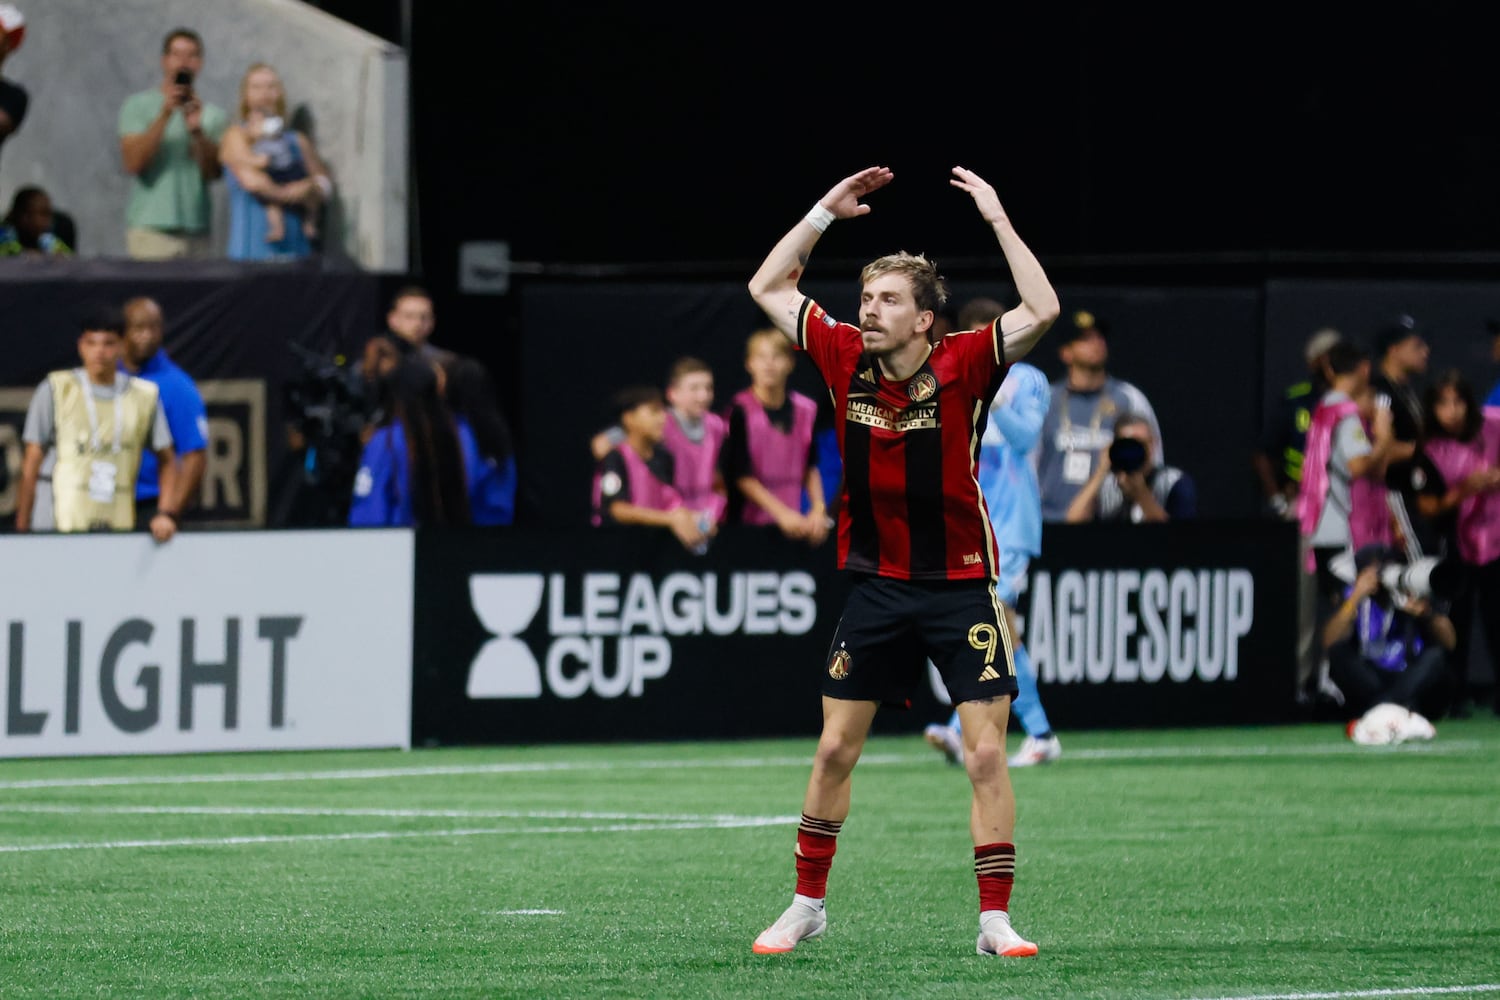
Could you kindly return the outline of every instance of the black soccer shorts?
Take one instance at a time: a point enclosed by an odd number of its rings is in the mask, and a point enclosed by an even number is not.
[[[927,660],[935,664],[953,703],[1017,694],[1013,655],[1014,639],[1010,634],[1002,606],[990,581],[910,581],[862,575],[856,577],[828,653],[820,686],[823,694],[837,699],[875,701],[887,705],[910,707],[913,692],[925,681]]]

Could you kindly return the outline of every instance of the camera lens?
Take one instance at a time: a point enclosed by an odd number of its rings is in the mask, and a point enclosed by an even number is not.
[[[1145,445],[1133,438],[1117,438],[1110,446],[1108,453],[1111,468],[1117,472],[1132,473],[1138,470],[1144,465],[1146,457]]]

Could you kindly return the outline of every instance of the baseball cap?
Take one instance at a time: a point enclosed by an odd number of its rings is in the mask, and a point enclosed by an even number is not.
[[[1063,338],[1065,343],[1079,339],[1091,332],[1096,332],[1102,337],[1108,337],[1108,328],[1105,322],[1088,310],[1078,310],[1072,315],[1070,324],[1065,328]]]
[[[20,49],[25,33],[25,16],[14,4],[0,2],[0,35],[8,36],[11,52]]]
[[[1332,328],[1321,328],[1309,337],[1304,348],[1304,358],[1309,365],[1325,354],[1336,344],[1344,340],[1339,331]]]
[[[1397,316],[1378,330],[1375,339],[1376,357],[1382,356],[1392,347],[1410,337],[1422,335],[1414,318],[1406,313]]]

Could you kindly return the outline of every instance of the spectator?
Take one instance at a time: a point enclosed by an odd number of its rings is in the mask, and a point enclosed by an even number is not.
[[[1344,598],[1323,627],[1323,642],[1329,656],[1331,676],[1344,696],[1345,714],[1356,719],[1380,705],[1394,704],[1414,714],[1432,714],[1446,668],[1446,658],[1455,646],[1455,628],[1447,616],[1434,610],[1429,595],[1394,592],[1382,582],[1382,570],[1402,562],[1399,552],[1376,543],[1359,548],[1354,556],[1355,579],[1343,592]]]
[[[128,531],[136,529],[135,487],[142,454],[154,450],[161,469],[161,492],[175,496],[175,461],[171,433],[154,384],[119,370],[123,325],[119,310],[109,308],[85,319],[77,344],[82,367],[51,372],[38,387],[29,406],[22,435],[25,448],[16,517],[17,532],[32,531],[32,516],[43,459],[49,449],[56,455],[52,472],[53,520],[61,532]],[[177,511],[161,507],[147,524],[155,540],[165,542],[175,534]]]
[[[1092,521],[1115,521],[1135,523],[1191,519],[1197,516],[1196,486],[1191,476],[1177,467],[1154,463],[1152,425],[1143,414],[1121,413],[1114,419],[1114,437],[1098,468],[1070,502],[1065,519],[1069,523]]]
[[[1496,365],[1500,365],[1500,320],[1488,320],[1485,325],[1490,336],[1490,353],[1491,361]],[[1500,380],[1497,380],[1485,401],[1486,407],[1500,407]]]
[[[347,520],[351,526],[455,526],[471,524],[469,464],[465,459],[465,449],[456,422],[440,391],[439,368],[419,358],[403,358],[386,381],[387,398],[383,416],[362,449]]]
[[[228,192],[230,216],[226,256],[238,260],[299,259],[312,255],[318,234],[318,213],[333,189],[331,178],[309,135],[289,127],[284,87],[274,67],[258,62],[247,70],[241,82],[237,120],[226,127],[218,150]]]
[[[817,404],[788,385],[796,360],[790,341],[773,327],[754,331],[747,340],[745,366],[751,377],[751,385],[734,396],[729,409],[728,432],[723,452],[725,482],[730,485],[729,520],[750,525],[776,525],[786,537],[806,541],[815,546],[826,540],[829,527],[821,473],[813,449]],[[809,502],[804,511],[804,490]]]
[[[628,524],[669,528],[686,549],[701,554],[719,528],[708,510],[688,507],[672,484],[674,479],[673,455],[663,444],[667,419],[661,391],[652,386],[628,386],[614,396],[620,426],[624,429],[625,439],[596,464],[593,487],[593,525]]]
[[[716,523],[723,521],[727,507],[727,492],[720,465],[720,455],[728,429],[725,419],[714,411],[714,376],[707,363],[697,357],[683,356],[674,363],[668,374],[666,393],[668,408],[663,442],[674,458],[673,485],[686,505],[694,509],[709,510]],[[591,445],[596,462],[625,439],[623,428],[615,425],[595,435]]]
[[[1469,670],[1476,617],[1489,654],[1491,678],[1500,678],[1500,409],[1479,409],[1473,387],[1460,371],[1449,370],[1428,387],[1424,395],[1423,434],[1417,457],[1418,479],[1423,484],[1416,501],[1422,514],[1441,529],[1443,558],[1455,560],[1463,574],[1452,600],[1450,613],[1458,640],[1447,686],[1451,715],[1468,715],[1467,700],[1478,693],[1469,689]],[[1500,693],[1497,689],[1495,708],[1500,713]]]
[[[995,592],[1006,611],[1011,634],[1016,637],[1013,658],[1018,689],[1012,709],[1026,735],[1016,753],[1009,757],[1009,767],[1026,767],[1058,760],[1062,748],[1041,703],[1034,670],[1015,618],[1020,596],[1027,589],[1030,560],[1040,554],[1042,535],[1039,492],[1035,475],[1034,456],[1051,393],[1044,373],[1027,362],[1013,362],[991,404],[981,440],[977,475],[1000,554]],[[962,726],[956,707],[946,725],[928,725],[923,738],[955,764],[963,761]],[[967,304],[960,314],[963,329],[983,330],[1005,311],[996,300],[986,299]]]
[[[1328,351],[1343,338],[1339,331],[1331,328],[1322,328],[1313,333],[1304,345],[1303,356],[1308,376],[1287,386],[1266,419],[1251,461],[1261,488],[1266,511],[1270,516],[1295,521],[1295,501],[1301,477],[1307,430],[1313,409],[1330,384],[1325,366]]]
[[[42,188],[27,185],[16,191],[9,211],[0,227],[0,257],[27,255],[44,256],[72,256],[72,248],[52,231],[54,218],[51,198]]]
[[[7,138],[20,128],[25,118],[29,103],[29,93],[20,85],[0,76],[0,148],[4,145]],[[25,18],[21,11],[11,3],[0,3],[0,69],[8,56],[20,48],[25,34]]]
[[[1058,352],[1067,370],[1063,378],[1052,382],[1050,407],[1044,424],[1037,461],[1043,521],[1064,521],[1073,498],[1090,480],[1112,439],[1117,415],[1128,412],[1144,416],[1151,430],[1153,463],[1164,462],[1161,434],[1155,413],[1145,395],[1132,384],[1108,374],[1107,326],[1090,312],[1075,312]]]
[[[472,358],[457,359],[444,379],[444,395],[455,417],[464,445],[470,485],[470,506],[473,523],[477,525],[508,525],[514,522],[518,475],[512,434],[499,402],[498,394],[489,373],[480,362]]]
[[[1304,344],[1303,357],[1308,376],[1288,386],[1268,414],[1251,461],[1262,491],[1266,513],[1271,517],[1296,521],[1296,499],[1301,480],[1307,434],[1313,410],[1330,385],[1327,364],[1328,351],[1343,338],[1339,331],[1325,327],[1314,332]],[[1295,697],[1300,702],[1310,701],[1312,680],[1322,659],[1322,647],[1318,634],[1316,578],[1310,574],[1299,574],[1298,607],[1299,636]],[[1301,551],[1298,558],[1306,559],[1307,552]]]
[[[217,149],[227,124],[227,114],[216,105],[202,101],[193,86],[202,69],[204,51],[201,37],[187,28],[176,28],[165,36],[160,63],[162,76],[160,86],[131,95],[120,108],[118,127],[124,170],[133,177],[126,215],[128,256],[143,261],[214,256],[210,235],[211,208],[208,185],[222,174]]]
[[[157,385],[160,406],[171,432],[176,460],[173,494],[164,498],[157,456],[149,451],[143,454],[136,485],[136,510],[138,523],[149,523],[161,509],[175,520],[196,506],[206,467],[208,425],[205,404],[194,380],[169,357],[163,346],[164,317],[159,303],[148,297],[135,297],[124,304],[124,334],[121,363],[122,370]]]
[[[366,345],[362,367],[370,363],[372,352],[379,353],[389,346],[395,346],[402,357],[415,355],[422,360],[449,368],[459,355],[430,343],[435,327],[435,310],[432,296],[422,286],[408,285],[402,287],[393,295],[386,317],[386,329]],[[372,343],[376,339],[386,339],[390,344]]]
[[[1390,492],[1389,501],[1400,500],[1393,507],[1408,546],[1415,545],[1422,553],[1436,553],[1439,541],[1434,528],[1416,513],[1415,489],[1413,485],[1414,459],[1422,429],[1422,401],[1417,379],[1426,375],[1430,349],[1412,316],[1400,315],[1377,332],[1370,386],[1376,394],[1389,397],[1394,441],[1386,462],[1385,482]]]
[[[1374,441],[1360,418],[1356,398],[1368,391],[1369,361],[1363,350],[1344,340],[1328,350],[1327,361],[1331,383],[1312,413],[1297,507],[1304,562],[1303,571],[1314,576],[1317,590],[1315,621],[1326,623],[1342,595],[1344,584],[1329,567],[1335,556],[1353,550],[1366,540],[1373,522],[1388,522],[1388,510],[1369,506],[1370,491],[1356,491],[1355,482],[1362,479],[1383,482],[1384,463],[1393,444],[1390,408],[1378,407],[1372,425]],[[1317,688],[1336,701],[1340,696],[1325,683],[1328,675],[1326,656],[1320,664]]]

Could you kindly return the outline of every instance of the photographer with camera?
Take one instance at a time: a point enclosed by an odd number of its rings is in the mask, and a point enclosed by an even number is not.
[[[1189,519],[1197,516],[1196,486],[1191,476],[1179,468],[1153,463],[1151,422],[1139,413],[1120,413],[1115,420],[1113,441],[1101,456],[1096,470],[1067,507],[1065,522],[1112,521],[1136,523]]]
[[[1407,568],[1399,551],[1374,542],[1356,550],[1353,560],[1355,575],[1343,601],[1323,626],[1323,644],[1329,659],[1330,674],[1344,696],[1346,714],[1359,721],[1378,706],[1395,705],[1413,715],[1409,730],[1396,733],[1397,738],[1430,737],[1430,725],[1419,710],[1432,714],[1432,705],[1440,706],[1448,657],[1456,646],[1456,632],[1450,619],[1434,608],[1429,566]],[[1350,734],[1357,738],[1355,722],[1350,724]]]
[[[160,62],[162,75],[160,86],[131,95],[121,106],[118,122],[123,169],[133,177],[126,214],[128,255],[138,260],[214,257],[210,236],[211,208],[208,185],[221,176],[218,148],[229,118],[223,109],[201,100],[194,87],[203,64],[203,43],[197,32],[178,27],[165,36]]]

